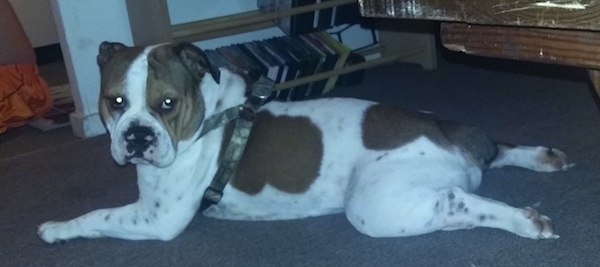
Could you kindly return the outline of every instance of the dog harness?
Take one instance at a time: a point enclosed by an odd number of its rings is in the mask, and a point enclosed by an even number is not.
[[[223,190],[233,175],[246,145],[251,129],[256,118],[256,114],[260,107],[265,104],[274,90],[275,82],[263,76],[252,85],[252,92],[244,104],[234,107],[228,109],[212,116],[206,120],[198,138],[199,139],[212,130],[225,126],[231,122],[235,122],[235,127],[224,154],[218,169],[204,195],[199,210],[202,212],[211,206],[217,204],[221,199],[223,195]]]

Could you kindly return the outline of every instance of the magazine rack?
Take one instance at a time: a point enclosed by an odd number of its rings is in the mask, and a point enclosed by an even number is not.
[[[146,45],[164,42],[181,41],[195,42],[273,27],[275,19],[342,5],[354,2],[357,0],[333,0],[295,8],[268,13],[258,10],[196,21],[182,24],[171,25],[167,7],[166,0],[126,0],[132,33],[135,45]],[[341,68],[319,73],[298,79],[277,84],[275,90],[281,90],[331,77],[398,61],[418,63],[425,69],[433,69],[437,68],[433,23],[427,24],[414,24],[409,21],[387,20],[380,20],[376,25],[379,35],[380,44],[377,48],[361,52],[364,55],[376,53],[382,53],[379,58]]]

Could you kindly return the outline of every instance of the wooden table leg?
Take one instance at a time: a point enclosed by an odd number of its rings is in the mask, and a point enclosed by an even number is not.
[[[588,72],[593,85],[598,96],[600,96],[600,70],[594,69],[588,69]]]

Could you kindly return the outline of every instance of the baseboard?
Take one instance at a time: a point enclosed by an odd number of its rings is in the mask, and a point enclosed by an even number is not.
[[[98,113],[94,114],[87,115],[74,112],[69,115],[70,122],[75,135],[81,138],[88,138],[101,135],[106,133],[106,130],[104,126]]]

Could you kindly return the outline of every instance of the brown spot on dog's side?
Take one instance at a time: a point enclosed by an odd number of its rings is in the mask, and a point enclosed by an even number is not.
[[[268,112],[263,111],[258,114],[247,143],[246,147],[231,183],[237,189],[250,194],[257,194],[268,184],[282,191],[290,193],[300,193],[305,192],[319,175],[323,154],[322,132],[307,117],[275,116]],[[229,135],[226,130],[224,135]]]
[[[366,148],[376,150],[388,150],[400,147],[422,136],[427,138],[441,147],[447,148],[451,146],[458,147],[462,153],[481,167],[485,166],[495,158],[498,152],[498,147],[487,135],[477,128],[451,121],[445,120],[440,120],[431,115],[417,112],[403,110],[391,107],[381,104],[377,104],[368,108],[363,117],[362,132],[363,143]]]
[[[368,108],[364,115],[362,123],[362,137],[364,146],[369,149],[376,150],[388,150],[400,147],[416,139],[421,136],[426,136],[438,144],[448,144],[441,132],[438,128],[436,122],[426,114],[402,110],[381,104],[377,104]]]

